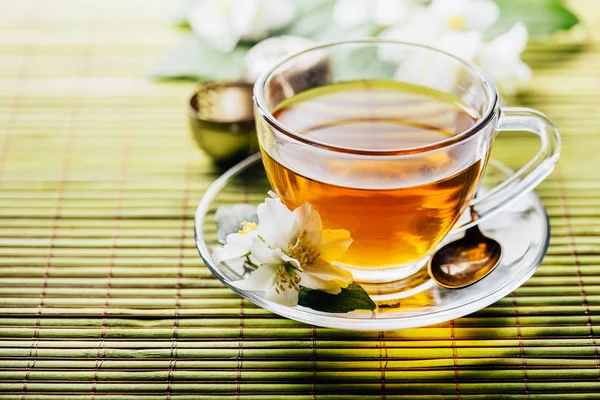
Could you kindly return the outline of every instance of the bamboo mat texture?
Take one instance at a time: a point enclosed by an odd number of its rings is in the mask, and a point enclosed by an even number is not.
[[[565,143],[559,167],[537,190],[551,217],[552,235],[550,250],[538,272],[518,290],[495,304],[470,316],[436,326],[383,333],[362,333],[312,327],[276,316],[238,297],[213,277],[197,255],[193,238],[193,212],[203,193],[219,173],[190,140],[183,106],[194,85],[188,82],[152,82],[146,75],[152,65],[181,35],[170,24],[173,2],[154,0],[0,0],[0,400],[7,399],[388,399],[600,399],[600,107],[600,3],[596,0],[572,1],[572,5],[588,26],[588,41],[580,46],[562,42],[531,47],[526,57],[536,73],[529,90],[511,103],[535,107],[548,114],[560,128]],[[499,141],[495,156],[512,167],[521,166],[537,143],[534,137],[524,136],[516,141]]]

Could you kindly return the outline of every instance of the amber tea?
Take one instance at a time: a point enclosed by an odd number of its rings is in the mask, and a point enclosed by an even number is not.
[[[299,147],[278,145],[270,148],[268,143],[262,143],[263,160],[270,183],[286,205],[292,209],[305,203],[311,204],[321,215],[325,228],[349,230],[354,241],[341,262],[354,268],[393,267],[415,262],[432,250],[452,228],[472,197],[486,161],[459,147],[422,152],[416,150],[448,139],[474,125],[479,115],[453,96],[432,89],[398,82],[377,80],[339,83],[304,91],[282,102],[272,114],[282,125],[313,140],[319,148],[319,143],[347,150],[352,153],[387,151],[382,157],[359,159],[344,158],[344,152],[303,152]],[[418,157],[406,156],[407,149],[415,149]],[[403,152],[403,157],[394,157],[394,151]]]

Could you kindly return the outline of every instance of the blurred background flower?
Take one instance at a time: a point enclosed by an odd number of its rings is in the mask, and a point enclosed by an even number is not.
[[[382,26],[388,26],[399,23],[409,15],[411,5],[416,2],[408,0],[337,0],[334,5],[332,14],[333,22],[345,29],[351,29],[369,23],[373,23]]]
[[[295,0],[188,0],[178,12],[177,24],[188,32],[181,42],[157,65],[152,74],[155,78],[168,79],[219,80],[255,79],[265,64],[247,65],[261,60],[262,54],[269,61],[315,42],[375,37],[418,43],[440,49],[477,64],[490,76],[505,95],[513,95],[531,79],[531,70],[521,57],[529,40],[541,41],[550,39],[556,32],[569,30],[580,22],[560,0]],[[427,65],[427,60],[415,60],[414,65],[403,65],[403,77],[410,68],[416,73],[431,73],[432,65]],[[278,35],[290,35],[289,39],[268,41],[246,57],[249,50],[262,40]],[[394,54],[380,54],[381,58],[393,58]]]
[[[201,38],[208,40],[218,51],[229,52],[233,50],[241,40],[256,42],[267,38],[269,33],[286,26],[292,22],[295,12],[295,7],[292,0],[246,0],[242,1],[236,0],[198,0],[193,6],[188,18],[189,23],[193,31]]]

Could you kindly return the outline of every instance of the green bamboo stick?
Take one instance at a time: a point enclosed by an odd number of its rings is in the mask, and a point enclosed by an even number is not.
[[[99,278],[106,277],[110,269],[112,277],[144,277],[176,275],[179,269],[179,255],[171,257],[172,262],[165,262],[166,266],[157,266],[154,262],[150,263],[152,269],[144,269],[149,265],[122,266],[123,262],[128,263],[129,259],[118,258],[111,252],[107,253],[107,258],[112,261],[112,265],[104,259],[98,264],[109,264],[102,266],[89,266],[95,260],[83,260],[78,264],[80,258],[74,257],[72,264],[51,265],[51,277],[57,279],[61,277]],[[571,285],[569,279],[575,277],[579,273],[589,289],[589,295],[597,294],[598,284],[594,277],[600,273],[600,267],[594,266],[580,266],[578,270],[575,266],[548,265],[544,264],[536,273],[533,281],[525,285],[524,289],[536,285],[541,280],[553,285],[535,288],[544,294],[574,294],[582,292]],[[21,262],[19,267],[13,264],[3,265],[3,274],[4,278],[15,277],[43,277],[46,272],[47,265],[33,265]],[[203,279],[211,279],[213,274],[203,265],[186,265],[181,267],[183,274],[188,277],[194,276]],[[186,259],[188,260],[198,258],[196,253]],[[561,285],[563,278],[568,280]],[[575,290],[569,293],[563,290]],[[190,248],[189,252],[197,251]],[[562,286],[560,290],[555,286]]]
[[[115,225],[115,220],[107,219],[87,219],[62,219],[57,221],[42,219],[33,221],[22,219],[8,219],[0,221],[3,228],[29,228],[33,227],[38,228],[44,227],[48,228],[52,228],[56,225],[60,229],[82,229],[95,228],[114,229]],[[119,229],[151,229],[168,231],[172,231],[173,228],[181,226],[181,221],[153,219],[151,220],[125,220],[119,220]]]
[[[53,256],[51,259],[51,265],[59,267],[96,266],[107,266],[111,265],[116,266],[143,267],[170,267],[178,265],[180,261],[187,266],[199,268],[202,264],[200,257],[195,253],[193,247],[188,250],[195,255],[192,257],[184,257],[181,261],[178,254],[176,256],[160,258],[155,256],[144,258],[137,257],[121,258],[116,258],[104,257],[96,258]],[[46,257],[24,257],[13,256],[0,258],[0,265],[3,266],[17,265],[44,266],[48,264],[48,257],[46,253]]]
[[[189,288],[201,288],[205,287],[214,288],[219,288],[223,287],[222,283],[213,278],[201,279],[195,274],[178,278],[173,274],[173,276],[150,277],[114,277],[110,279],[111,287],[175,287],[178,281],[181,286]],[[89,278],[69,278],[61,277],[57,278],[49,277],[47,280],[47,286],[72,286],[75,288],[80,288],[89,285],[104,287],[106,288],[108,284],[108,273],[106,277],[100,278],[93,277]],[[6,284],[11,286],[20,284],[24,286],[29,285],[39,286],[43,284],[44,278],[15,277],[17,278],[0,278],[0,285]],[[86,289],[80,289],[83,293]]]
[[[79,192],[75,188],[71,188],[64,194],[59,197],[58,192],[49,192],[44,196],[34,198],[27,195],[27,191],[6,190],[0,197],[0,207],[20,210],[25,213],[30,210],[55,208],[57,199],[61,198],[61,207],[68,209],[76,209],[92,211],[96,209],[112,210],[118,205],[121,209],[138,208],[159,208],[163,209],[176,208],[181,208],[183,188],[175,188],[170,192],[162,192],[165,194],[140,193],[129,187],[124,192],[115,186],[111,196],[107,191],[95,193],[96,187],[88,187],[85,192]],[[569,207],[575,207],[589,209],[598,205],[593,195],[597,195],[598,190],[592,187],[575,191],[570,188],[568,196],[553,188],[546,190],[540,188],[536,190],[541,196],[544,203],[549,209]],[[217,204],[233,204],[246,201],[252,204],[257,204],[264,200],[269,187],[265,182],[259,185],[255,181],[249,193],[243,194],[244,187],[237,187],[234,191],[221,193],[217,199]],[[205,184],[201,187],[195,187],[187,200],[189,204],[196,204],[208,186],[215,177],[208,177]],[[121,171],[115,171],[105,177],[109,179],[119,175]],[[12,189],[4,182],[5,189]],[[27,189],[32,189],[30,184]],[[19,200],[18,204],[14,200]]]
[[[217,288],[222,287],[222,283],[210,276],[204,268],[189,266],[189,270],[184,268],[185,275],[180,279],[176,277],[178,260],[169,262],[173,269],[168,276],[161,276],[159,280],[155,277],[133,274],[129,276],[115,276],[111,278],[111,286],[118,287],[170,287],[179,281],[183,287],[206,287]],[[78,278],[72,278],[61,276],[53,277],[51,269],[48,279],[49,286],[101,286],[106,287],[108,282],[108,269],[106,275]],[[545,287],[549,285],[555,287],[559,290],[561,286],[571,286],[578,285],[580,279],[576,276],[534,276],[527,282],[527,286],[541,286]],[[18,277],[0,277],[0,285],[39,286],[44,282],[43,277]],[[586,276],[582,278],[586,285],[594,286],[600,284],[600,276]],[[140,267],[158,267],[156,262],[147,261],[147,265],[142,262],[138,263]],[[589,298],[595,300],[594,295]]]
[[[112,264],[114,266],[171,266],[179,262],[179,253],[177,256],[169,258],[159,258],[155,256],[150,256],[146,259],[137,257],[119,258],[110,259],[102,258],[70,257],[58,255],[52,257],[52,265],[57,267],[64,266],[107,266]],[[0,265],[7,266],[13,265],[46,266],[48,262],[48,248],[43,256],[4,257],[0,258]],[[544,264],[553,265],[574,265],[573,254],[559,254],[545,256]],[[185,251],[189,255],[182,260],[184,265],[195,266],[201,265],[202,261],[196,253],[193,243],[188,243]],[[600,263],[600,255],[592,254],[582,254],[578,256],[577,262],[581,266],[593,266]],[[559,284],[559,278],[545,277],[545,284]],[[597,284],[597,277],[589,277],[589,284]],[[534,276],[530,282],[542,281]]]
[[[207,382],[214,381],[233,381],[237,379],[243,382],[308,382],[312,381],[329,384],[337,383],[342,384],[354,382],[381,382],[382,374],[380,370],[364,371],[286,371],[281,370],[267,371],[229,370],[219,371],[215,370],[183,371],[177,369],[171,372],[172,382],[201,381]],[[142,381],[149,383],[156,381],[167,381],[170,372],[166,369],[160,371],[131,371],[125,374],[119,371],[102,370],[97,372],[93,370],[81,371],[40,371],[35,368],[29,371],[29,381],[85,381],[112,382]],[[385,384],[396,383],[402,384],[417,382],[427,382],[433,385],[439,382],[452,381],[455,377],[455,372],[452,368],[447,370],[403,371],[385,370]],[[533,383],[539,379],[576,379],[580,381],[599,378],[597,368],[581,369],[570,369],[540,370],[530,369],[527,374],[529,382]],[[523,379],[523,373],[522,369],[507,370],[479,369],[477,370],[461,370],[460,375],[461,385],[469,382],[503,380],[519,381]],[[0,371],[0,380],[24,380],[27,372],[23,371]]]
[[[85,247],[53,247],[53,254],[58,258],[64,258],[71,257],[75,260],[82,257],[95,258],[124,258],[147,257],[180,258],[182,250],[180,246],[184,245],[183,256],[187,258],[195,258],[201,262],[196,249],[192,240],[185,241],[180,239],[175,241],[174,245],[169,247],[163,247],[143,244],[138,247],[122,247],[118,246],[112,247],[107,246],[103,248]],[[42,247],[19,247],[17,248],[0,246],[0,257],[16,255],[31,258],[40,258],[47,257],[48,253],[48,248],[51,244],[49,239],[48,244]]]
[[[4,241],[0,239],[4,244],[0,244],[0,253],[7,257],[15,256],[26,257],[32,260],[47,258],[48,248],[52,246],[54,255],[58,259],[64,258],[105,257],[109,256],[120,258],[145,257],[179,257],[182,245],[185,258],[197,258],[197,252],[192,238],[189,234],[184,237],[161,241],[116,239],[112,238],[101,241],[89,247],[79,247],[86,246],[86,242],[93,242],[95,239],[33,239],[29,238],[9,239]],[[582,257],[584,265],[593,262],[600,248],[600,244],[594,244],[578,243],[578,239],[574,238],[572,243],[561,245],[551,245],[548,251],[548,258],[546,262],[556,262],[556,260],[568,260],[567,256],[571,256],[574,250]],[[208,239],[209,244],[218,245],[214,239]],[[15,243],[17,247],[12,247],[11,243]],[[35,247],[36,243],[40,243],[40,247]],[[181,231],[181,227],[176,230]]]
[[[116,241],[117,245],[124,239],[131,239],[140,240],[153,239],[160,237],[167,243],[173,240],[178,240],[181,242],[182,237],[181,226],[170,229],[157,229],[140,227],[138,228],[124,228],[120,226],[116,230],[115,226],[104,228],[80,228],[79,229],[58,227],[59,235],[55,240],[56,243],[61,243],[66,240],[86,240],[91,239]],[[0,226],[0,238],[20,241],[20,245],[23,245],[24,239],[39,238],[46,238],[52,236],[53,227],[47,227],[13,228],[4,226]],[[184,242],[186,245],[194,240],[194,233],[191,229],[187,229],[183,234]]]
[[[243,383],[238,386],[234,382],[228,383],[192,383],[172,382],[171,391],[175,393],[236,393],[236,386],[241,393],[265,393],[298,392],[310,394],[313,390],[312,382],[300,383]],[[386,390],[410,394],[456,394],[456,386],[454,382],[446,383],[385,383]],[[577,386],[569,382],[529,382],[529,391],[536,393],[548,393],[565,392],[592,393],[600,389],[600,382],[577,382]],[[316,393],[359,394],[379,393],[382,386],[381,382],[375,383],[347,383],[340,385],[333,383],[320,383],[314,388]],[[97,393],[110,392],[129,393],[139,391],[164,393],[166,389],[166,382],[160,383],[138,383],[127,385],[117,383],[98,382],[95,387]],[[89,394],[92,382],[84,383],[71,382],[68,386],[63,383],[28,382],[28,391],[35,392],[41,391],[67,393],[85,392]],[[497,393],[497,383],[465,383],[460,385],[461,393],[468,394],[478,394]],[[503,393],[518,393],[523,395],[525,385],[521,382],[502,382]],[[0,383],[0,391],[6,393],[23,391],[23,382],[16,383]]]
[[[45,290],[46,296],[51,297],[106,297],[108,287],[92,286],[88,285],[97,281],[93,279],[88,281],[85,290],[75,290],[73,286],[77,287],[79,280],[75,280],[74,285],[47,286]],[[154,298],[169,297],[174,297],[177,291],[176,287],[154,288],[137,287],[133,288],[121,287],[114,287],[110,287],[110,298],[129,297],[150,297]],[[581,288],[577,286],[522,286],[515,291],[515,296],[555,296],[558,291],[562,295],[581,295]],[[200,291],[196,289],[184,287],[179,289],[180,297],[227,297],[238,298],[237,294],[224,286],[220,285],[213,287],[207,287]],[[4,297],[19,296],[38,296],[41,292],[41,285],[36,285],[37,280],[31,280],[28,277],[28,281],[23,281],[23,285],[17,286],[0,286],[0,296]],[[585,289],[586,295],[600,295],[600,285],[586,285]],[[198,276],[210,276],[203,269]],[[3,280],[4,285],[9,284],[10,281]],[[14,278],[15,285],[19,278]],[[26,287],[25,283],[33,283]],[[6,266],[7,270],[11,268]],[[184,272],[189,269],[185,268]]]
[[[531,398],[537,400],[551,399],[556,400],[596,400],[594,393],[583,393],[559,394],[532,394]],[[456,398],[456,395],[420,394],[409,395],[403,394],[386,394],[385,398],[391,400],[445,400]],[[331,394],[319,394],[318,398],[322,400],[381,400],[382,394],[349,394],[345,395]],[[473,394],[461,395],[461,399],[468,400],[519,400],[523,399],[523,394],[502,394],[490,393],[481,395]],[[281,394],[254,394],[239,394],[219,395],[218,399],[229,400],[281,400]],[[216,398],[209,394],[202,396],[195,394],[188,395],[175,393],[170,395],[170,398],[181,400],[212,400]],[[112,394],[101,394],[95,394],[94,399],[111,400],[130,400],[132,395]],[[27,399],[38,400],[64,400],[64,395],[39,395],[28,392]],[[285,400],[311,400],[315,397],[311,393],[303,394],[295,394],[285,393]],[[158,394],[135,394],[135,400],[149,400],[164,399],[164,393]],[[72,400],[89,400],[89,393],[79,395],[70,393],[68,398]],[[0,395],[0,399],[14,399],[19,397],[15,395]]]
[[[556,394],[534,394],[529,397],[538,400],[550,399],[555,400],[596,400],[594,393],[558,393]],[[446,394],[413,394],[409,395],[403,394],[388,394],[384,398],[391,400],[446,400],[456,398],[456,395]],[[461,399],[468,400],[519,400],[523,399],[523,394],[505,394],[490,393],[486,394],[461,394]],[[322,400],[381,400],[383,396],[379,394],[347,394],[343,395],[333,394],[319,394],[318,398]],[[281,394],[261,394],[255,395],[238,393],[226,395],[220,394],[218,399],[229,400],[281,400]],[[170,398],[181,400],[212,400],[216,398],[210,394],[204,395],[193,394],[189,395],[175,393],[170,394]],[[132,395],[95,393],[94,399],[106,400],[130,400]],[[28,392],[27,399],[38,400],[64,400],[64,395],[44,395]],[[285,400],[311,400],[315,397],[311,393],[301,394],[295,394],[285,393]],[[134,400],[149,400],[164,399],[164,393],[157,394],[135,394]],[[80,395],[69,393],[69,400],[90,400],[89,393]],[[20,398],[16,395],[0,395],[0,399],[11,399]]]
[[[105,182],[99,182],[84,186],[80,183],[76,186],[70,186],[66,193],[59,194],[58,190],[52,191],[36,191],[36,198],[31,197],[31,191],[37,188],[44,189],[40,182],[26,182],[21,181],[1,182],[6,190],[0,193],[0,198],[5,204],[10,205],[7,200],[17,199],[32,203],[41,203],[62,198],[67,204],[79,200],[85,203],[120,200],[142,204],[168,203],[174,201],[181,201],[183,186],[169,187],[138,187],[136,182],[128,180],[125,183],[125,190],[121,190],[118,183],[112,184]],[[557,182],[549,178],[534,189],[544,201],[550,201],[555,205],[563,205],[563,200],[570,204],[596,204],[596,197],[600,192],[600,184],[592,180],[566,180],[560,182],[560,187],[564,187],[564,192],[557,187]],[[217,171],[208,175],[202,180],[193,183],[190,194],[197,195],[206,190],[218,173]],[[218,197],[222,201],[229,199],[233,201],[240,200],[239,185],[237,190],[233,191],[229,188],[224,188],[225,192]],[[261,187],[252,187],[247,195],[259,201],[264,194]],[[261,185],[267,186],[266,182],[262,182]]]
[[[178,281],[183,287],[192,288],[201,288],[205,287],[214,288],[220,288],[224,286],[215,278],[201,279],[195,274],[189,277],[184,276],[179,280],[174,273],[171,277],[162,276],[159,280],[155,277],[137,277],[133,276],[128,278],[118,277],[110,278],[111,287],[140,287],[144,288],[155,287],[176,287]],[[96,277],[84,278],[71,278],[61,277],[57,278],[49,277],[47,281],[47,286],[61,286],[59,287],[71,286],[75,288],[84,288],[88,286],[102,287],[106,288],[108,284],[108,274],[104,277],[100,278]],[[43,277],[11,277],[0,278],[0,285],[15,286],[32,286],[41,287],[44,281]],[[153,266],[149,263],[147,267]]]
[[[585,309],[581,307],[572,315],[525,315],[521,313],[521,309],[517,308],[519,315],[515,316],[515,310],[509,308],[503,309],[502,316],[487,316],[481,312],[475,315],[458,319],[454,321],[455,326],[473,327],[478,326],[501,327],[520,326],[566,325],[587,324],[588,319],[593,323],[600,322],[600,317],[595,315],[589,317],[585,315]],[[196,327],[239,326],[241,314],[244,318],[241,324],[245,327],[266,327],[303,326],[302,323],[280,317],[259,318],[259,316],[271,316],[271,314],[259,311],[260,309],[243,301],[243,307],[235,308],[223,310],[224,317],[201,318],[187,316],[179,321],[178,327]],[[113,314],[120,309],[108,306],[107,312],[110,316],[105,322],[102,313],[94,317],[82,317],[67,320],[46,315],[43,309],[44,318],[39,325],[46,327],[63,327],[68,328],[89,326],[96,327],[103,325],[111,327],[173,327],[172,314],[165,312],[166,316],[159,319],[143,319],[121,318]],[[35,326],[37,322],[37,317],[26,317],[14,318],[4,317],[1,322],[1,326],[12,327],[22,327]],[[503,341],[496,339],[494,346],[504,346]],[[580,339],[566,339],[562,339],[566,344]],[[30,315],[37,311],[37,307],[30,310]],[[413,341],[414,345],[421,345],[419,341]],[[456,341],[461,339],[463,343],[465,338],[456,337]],[[427,342],[436,345],[434,341],[428,340]],[[546,339],[543,343],[553,343]],[[194,310],[201,313],[205,310]],[[536,343],[540,343],[540,339],[536,339]],[[468,344],[460,344],[462,346],[468,346]]]
[[[91,307],[81,308],[64,308],[60,307],[42,308],[40,314],[44,316],[85,316],[96,315],[101,316],[105,313],[110,316],[127,316],[150,317],[170,317],[174,315],[174,307],[170,308],[119,308],[113,307],[106,309],[103,307],[95,308]],[[219,316],[240,315],[240,307],[235,308],[225,308],[219,309],[215,308],[195,309],[179,308],[176,314],[180,317],[190,316],[201,316],[206,317]],[[30,315],[36,315],[38,310],[38,306],[34,307],[13,307],[0,309],[0,314],[13,316]],[[268,316],[273,314],[255,306],[244,307],[243,314],[249,316]]]
[[[454,352],[449,348],[436,349],[426,348],[389,348],[384,351],[377,349],[333,349],[319,348],[315,350],[310,348],[275,349],[269,348],[257,349],[251,348],[243,350],[244,359],[311,359],[314,355],[320,360],[328,360],[379,359],[387,352],[387,358],[418,359],[438,359],[442,358],[453,359],[453,353],[458,358],[505,358],[534,357],[575,358],[579,357],[594,358],[594,350],[592,346],[582,346],[580,347],[529,347],[522,351],[518,348],[458,348]],[[163,358],[168,359],[173,355],[171,346],[162,348],[124,349],[107,347],[92,346],[84,349],[70,348],[34,348],[38,358],[96,358],[99,351],[103,358],[134,359]],[[227,349],[215,348],[210,349],[177,347],[177,359],[184,359],[225,359],[238,357],[241,352],[238,348]],[[24,348],[10,348],[2,349],[3,357],[26,358],[32,353],[31,346]],[[598,372],[596,368],[596,378]]]
[[[41,316],[85,316],[96,315],[101,316],[105,313],[111,317],[116,316],[155,317],[160,318],[173,316],[174,308],[126,308],[110,307],[106,309],[102,307],[69,308],[61,307],[41,308]],[[584,315],[587,309],[592,313],[600,313],[600,306],[590,305],[586,308],[582,305],[570,306],[556,305],[552,306],[518,306],[519,315]],[[179,308],[178,313],[180,317],[194,316],[198,317],[223,316],[240,316],[240,306],[230,308]],[[500,307],[490,306],[474,315],[479,316],[515,316],[515,310],[514,306]],[[22,315],[27,316],[37,315],[38,306],[32,307],[13,307],[0,309],[0,314],[16,316]],[[271,313],[258,307],[244,303],[243,314],[247,316],[271,316]]]
[[[379,359],[365,360],[341,360],[337,361],[319,360],[314,364],[310,359],[276,360],[271,359],[257,360],[244,358],[242,364],[236,359],[219,359],[191,360],[183,358],[177,360],[177,369],[183,371],[226,369],[263,370],[321,370],[325,371],[334,370],[381,370],[382,365]],[[455,360],[450,358],[418,359],[389,359],[385,360],[387,370],[405,370],[448,369],[455,370]],[[119,359],[103,359],[102,366],[103,370],[127,371],[132,369],[137,370],[155,370],[168,369],[169,359],[139,359],[121,358]],[[556,367],[561,369],[570,368],[580,368],[595,369],[596,365],[594,359],[568,358],[561,359],[526,357],[527,369]],[[96,370],[96,359],[91,357],[86,360],[68,359],[70,360],[36,359],[35,370],[50,370],[55,371],[89,369]],[[517,369],[522,369],[523,360],[519,357],[511,358],[507,357],[499,358],[475,358],[461,357],[458,361],[461,369],[472,368],[499,367]],[[26,369],[31,360],[27,358],[8,360],[0,360],[0,368],[7,368],[12,370],[20,368]]]
[[[568,347],[575,347],[573,356],[577,356],[585,346],[593,345],[592,341],[588,338],[560,340],[556,339],[529,339],[525,337],[518,339],[500,339],[474,340],[457,338],[453,340],[449,337],[445,340],[434,339],[412,340],[398,340],[391,334],[387,339],[359,340],[350,341],[344,340],[321,340],[314,344],[310,338],[299,338],[296,344],[293,340],[263,340],[257,341],[250,338],[238,338],[234,340],[223,340],[216,338],[208,342],[195,340],[178,339],[177,348],[191,351],[216,349],[239,350],[242,346],[244,350],[255,349],[269,349],[283,353],[288,349],[320,349],[319,354],[330,349],[352,349],[355,357],[364,357],[364,351],[376,349],[378,352],[384,342],[386,350],[397,349],[444,349],[455,348],[460,350],[462,357],[470,357],[472,351],[479,352],[472,356],[486,355],[489,348],[493,348],[501,353],[492,353],[485,357],[505,357],[502,348],[523,348],[523,352],[537,351],[542,348],[555,347],[564,353],[568,352]],[[79,349],[91,349],[99,347],[106,349],[117,349],[123,351],[130,349],[170,349],[173,344],[170,339],[147,341],[140,339],[136,341],[112,339],[98,343],[99,337],[92,340],[85,339],[53,340],[37,339],[32,343],[32,339],[22,340],[0,340],[0,347],[7,348],[17,351],[24,348],[31,350],[32,345],[37,349],[46,349],[50,351],[65,349],[75,351]],[[445,356],[447,352],[441,352],[437,355],[433,352],[425,353],[423,358],[430,354],[433,358]],[[242,331],[254,326],[243,326]],[[505,356],[510,356],[514,353],[510,352]],[[277,328],[286,329],[285,325]]]
[[[524,297],[505,298],[498,301],[495,306],[522,306],[542,304],[548,306],[556,304],[559,305],[581,305],[583,300],[581,295],[575,295],[571,296],[544,296],[536,297],[532,296]],[[181,308],[188,308],[192,307],[196,308],[213,307],[225,308],[230,307],[239,307],[240,300],[234,297],[222,298],[190,298],[182,297],[179,301]],[[168,308],[175,306],[175,298],[111,298],[109,303],[114,307],[127,307],[138,306],[143,307],[147,306]],[[63,306],[81,307],[85,306],[94,307],[102,307],[106,302],[105,298],[98,297],[77,297],[61,298],[45,297],[44,306],[49,307],[59,307]],[[0,297],[0,307],[15,306],[19,307],[26,306],[37,306],[40,301],[38,297]],[[600,296],[596,295],[586,295],[586,301],[588,305],[600,305]]]
[[[5,327],[0,327],[0,332],[4,337],[25,338],[32,338],[37,330],[39,339],[50,338],[99,338],[103,329],[97,327],[84,329],[78,328],[51,328],[30,326],[25,328]],[[589,337],[589,327],[584,325],[578,326],[570,326],[520,326],[521,337],[536,337],[540,338],[557,336],[582,337]],[[269,327],[248,327],[243,329],[243,338],[290,338],[313,337],[313,332],[310,326],[304,325],[300,327],[282,327],[275,331]],[[104,329],[104,337],[114,339],[129,339],[160,338],[171,339],[173,332],[173,328],[136,328],[134,329],[110,327]],[[453,336],[461,338],[467,337],[480,339],[497,338],[513,338],[517,336],[517,327],[513,326],[506,327],[455,327]],[[239,338],[241,327],[184,327],[178,330],[178,337],[182,339],[209,338]],[[451,328],[426,327],[418,329],[407,329],[388,334],[392,337],[400,339],[412,338],[435,339],[447,339],[451,337]],[[319,339],[346,338],[359,338],[363,339],[377,337],[377,332],[364,332],[342,331],[330,329],[315,331],[315,337]]]
[[[111,287],[110,292],[110,297],[174,297],[177,292],[177,287],[165,288],[127,288]],[[225,286],[212,288],[205,288],[201,291],[191,288],[179,288],[180,297],[231,297],[238,298],[238,295]],[[21,296],[39,296],[41,292],[41,287],[13,286],[15,287],[0,287],[0,296],[20,295]],[[81,290],[77,292],[77,297],[106,297],[108,289],[99,287],[86,287],[83,294]],[[71,287],[46,287],[45,292],[47,296],[74,296],[74,289]],[[598,287],[590,286],[591,294]]]
[[[189,235],[187,240],[174,239],[169,247],[168,242],[155,245],[147,244],[140,240],[139,248],[132,245],[131,241],[126,245],[121,245],[117,243],[114,247],[109,245],[102,247],[95,246],[87,247],[82,239],[81,247],[76,244],[78,240],[71,241],[70,247],[62,247],[55,245],[51,239],[41,240],[39,242],[48,242],[40,247],[22,247],[0,246],[0,257],[25,257],[35,262],[42,263],[42,259],[47,259],[48,247],[52,246],[54,255],[57,259],[68,258],[75,260],[86,258],[122,259],[140,257],[146,257],[150,258],[159,257],[179,258],[181,254],[181,245],[185,246],[183,250],[183,256],[189,259],[195,259],[201,262],[192,239]],[[587,255],[594,257],[600,250],[600,244],[588,245],[584,244],[552,245],[548,250],[548,256],[572,256],[574,250],[583,257]],[[28,241],[37,242],[31,239],[24,238],[20,241]],[[103,264],[108,260],[101,260]],[[62,240],[63,246],[66,241]]]
[[[244,330],[255,327],[265,328],[265,325],[251,324],[252,320],[245,320],[242,329],[242,335],[234,340],[227,340],[216,338],[210,341],[205,341],[178,339],[177,347],[192,349],[239,349],[240,345],[245,349],[286,349],[299,348],[308,349],[317,348],[330,349],[349,348],[359,351],[363,349],[380,349],[384,341],[385,349],[431,348],[435,349],[450,348],[460,348],[467,352],[475,348],[488,348],[492,347],[497,349],[510,347],[527,348],[558,347],[566,348],[572,346],[586,347],[592,344],[590,338],[543,339],[523,337],[514,339],[492,338],[485,340],[476,340],[457,337],[453,340],[449,337],[444,340],[427,338],[410,340],[397,340],[393,333],[383,340],[379,338],[366,341],[367,337],[354,340],[332,340],[322,339],[317,342],[313,343],[312,338],[305,338],[301,337],[296,340],[255,340],[243,337]],[[35,339],[35,348],[60,349],[81,349],[97,347],[99,338],[88,339],[84,338],[64,339],[58,340]],[[151,341],[139,339],[134,341],[114,339],[103,342],[102,347],[106,348],[121,349],[168,348],[172,347],[171,338],[162,340],[155,339]],[[22,339],[0,340],[0,348],[32,348],[32,338]],[[282,324],[274,327],[285,329],[291,325]]]
[[[117,244],[121,243],[123,239],[137,239],[141,240],[161,238],[161,243],[167,243],[171,240],[181,240],[181,221],[166,221],[169,225],[162,228],[148,225],[152,221],[120,220],[117,232]],[[53,228],[52,221],[43,219],[34,221],[17,219],[9,222],[5,221],[0,222],[0,238],[18,241],[20,246],[28,245],[29,241],[22,238],[33,239],[46,239],[52,235]],[[89,239],[101,239],[114,241],[116,221],[110,220],[94,220],[101,222],[105,227],[93,227],[91,219],[89,227],[82,226],[78,227],[66,226],[64,221],[58,223],[59,237],[55,238],[55,243],[68,243],[68,240],[88,240],[91,246],[103,244],[102,240],[95,241]],[[600,228],[589,221],[587,225],[576,225],[566,228],[564,219],[551,221],[552,229],[552,235],[551,240],[552,244],[569,244],[572,240],[576,243],[597,244],[599,239],[595,236],[600,232]],[[215,235],[216,227],[209,225],[203,228],[204,234]],[[193,232],[190,228],[184,232],[187,245],[193,238]],[[27,227],[21,227],[16,224],[19,220]],[[125,222],[130,222],[130,224],[123,226]],[[132,227],[131,222],[138,225]]]
[[[520,316],[525,315],[564,315],[575,314],[580,315],[585,312],[585,308],[583,304],[578,306],[561,306],[563,305],[547,306],[540,305],[534,306],[518,306],[518,312]],[[514,316],[514,307],[512,310],[507,307],[500,307],[493,305],[473,314],[477,316],[482,315],[492,316],[497,315],[504,315],[511,312],[511,310]],[[589,306],[590,313],[596,313],[600,311],[600,307],[596,306]]]

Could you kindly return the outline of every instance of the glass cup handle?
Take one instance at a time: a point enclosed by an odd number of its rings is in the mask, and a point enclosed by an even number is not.
[[[552,122],[543,114],[538,111],[527,108],[511,108],[502,108],[498,124],[496,129],[498,133],[505,131],[514,131],[518,130],[531,132],[539,136],[541,140],[541,147],[538,153],[523,167],[506,180],[484,195],[475,199],[470,203],[471,209],[478,218],[454,228],[453,232],[462,231],[486,219],[515,201],[535,187],[551,173],[559,158],[561,143],[559,132]]]

